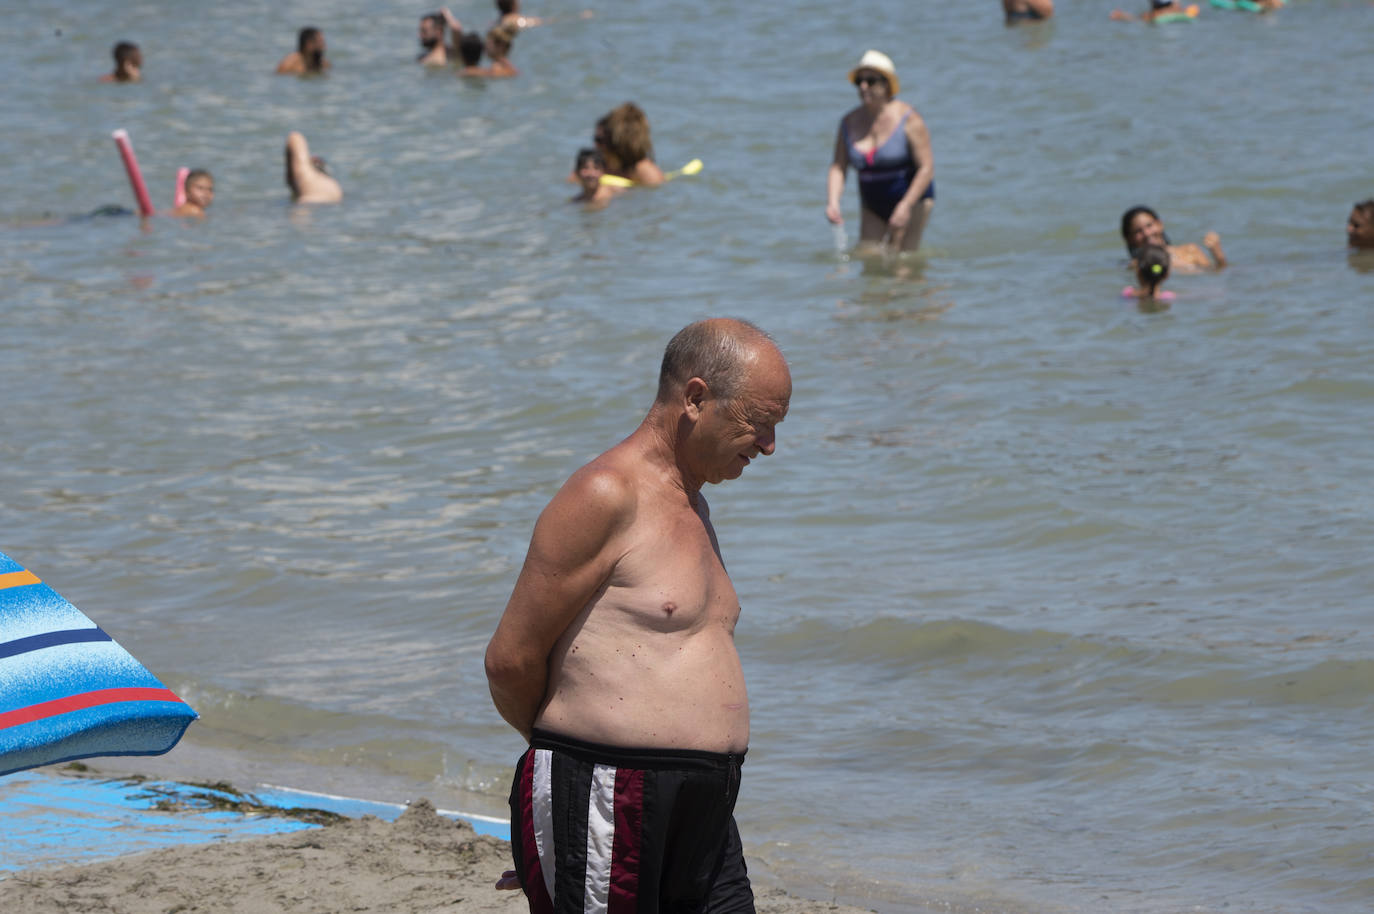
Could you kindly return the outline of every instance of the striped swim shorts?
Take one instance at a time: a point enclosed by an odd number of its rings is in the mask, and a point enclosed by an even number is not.
[[[512,850],[515,866],[533,914],[754,914],[754,903],[732,810],[738,794],[743,755],[689,750],[638,750],[598,745],[536,730],[530,747],[517,764],[511,792]]]

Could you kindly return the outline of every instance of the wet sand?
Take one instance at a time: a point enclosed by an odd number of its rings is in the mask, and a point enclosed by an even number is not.
[[[453,912],[457,914],[517,914],[528,910],[521,892],[495,890],[494,884],[511,859],[507,841],[476,834],[469,824],[440,816],[427,800],[418,800],[393,823],[372,816],[334,821],[319,828],[272,836],[169,848],[86,865],[23,871],[0,882],[0,909],[10,914],[68,914],[73,911],[118,914],[238,914],[374,912]],[[776,890],[762,892],[756,906],[764,914],[861,914],[862,909],[801,899]]]

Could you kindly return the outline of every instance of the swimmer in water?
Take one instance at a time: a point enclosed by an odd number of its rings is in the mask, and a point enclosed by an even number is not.
[[[1171,259],[1167,248],[1161,245],[1148,244],[1137,250],[1136,265],[1137,286],[1127,286],[1122,293],[1125,298],[1142,300],[1171,301],[1175,298],[1174,293],[1159,289],[1169,275]]]
[[[1185,6],[1175,0],[1150,0],[1151,8],[1137,17],[1115,8],[1110,15],[1111,20],[1126,21],[1133,21],[1137,19],[1142,22],[1149,24],[1165,17],[1174,16],[1191,18],[1197,15],[1197,5]]]
[[[585,204],[590,209],[601,209],[621,192],[622,188],[600,182],[606,171],[605,160],[596,149],[588,147],[579,150],[575,160],[574,172],[581,187],[581,192],[572,198],[570,202]]]
[[[1194,243],[1174,245],[1169,242],[1161,219],[1153,209],[1145,206],[1135,206],[1124,212],[1121,221],[1121,234],[1128,250],[1134,259],[1137,250],[1145,244],[1163,245],[1168,248],[1173,268],[1181,272],[1196,272],[1213,269],[1221,270],[1228,264],[1217,233],[1211,230],[1205,234],[1201,246]]]
[[[204,218],[214,198],[214,181],[210,173],[202,168],[190,171],[184,183],[186,201],[171,211],[170,215],[178,217]]]
[[[1002,0],[1006,22],[1010,24],[1019,21],[1031,21],[1049,19],[1053,14],[1053,0]]]
[[[497,25],[487,32],[485,47],[491,62],[486,77],[513,77],[519,75],[519,71],[508,58],[516,32],[503,25]]]
[[[102,82],[141,82],[141,70],[142,62],[141,51],[136,44],[129,42],[119,42],[111,49],[115,65],[113,72],[104,75],[100,78]]]
[[[312,27],[301,28],[298,34],[298,50],[285,56],[276,68],[276,74],[289,75],[323,74],[332,64],[324,57],[326,45],[322,30]]]
[[[448,55],[445,43],[445,16],[440,12],[425,14],[419,19],[418,40],[423,50],[416,60],[425,66],[445,66],[448,62]]]
[[[311,156],[305,136],[296,131],[288,133],[285,149],[285,170],[286,184],[291,191],[293,203],[312,204],[329,204],[341,202],[343,195],[339,183],[328,174],[324,160],[317,156]]]
[[[494,75],[491,69],[480,66],[482,56],[485,51],[486,44],[482,36],[474,32],[463,32],[457,42],[457,50],[461,65],[458,71],[458,76],[469,77],[489,77]]]
[[[545,20],[538,17],[524,15],[520,10],[520,0],[495,0],[499,16],[497,24],[515,31],[544,24]]]
[[[649,122],[643,110],[633,102],[625,102],[609,112],[596,122],[593,134],[594,147],[603,156],[608,174],[633,181],[636,185],[650,187],[661,185],[666,179],[663,172],[654,160]]]
[[[1348,245],[1352,248],[1367,250],[1374,250],[1374,197],[1354,205],[1348,218],[1346,228]]]

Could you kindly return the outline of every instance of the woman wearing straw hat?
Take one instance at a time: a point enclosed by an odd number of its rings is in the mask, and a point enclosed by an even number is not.
[[[840,204],[849,165],[858,172],[861,207],[860,243],[887,243],[896,251],[916,251],[935,199],[933,156],[928,131],[922,118],[909,104],[895,99],[901,85],[890,57],[875,50],[868,50],[848,76],[859,92],[860,105],[847,113],[840,122],[827,181],[828,198],[826,216],[833,224],[843,223]]]

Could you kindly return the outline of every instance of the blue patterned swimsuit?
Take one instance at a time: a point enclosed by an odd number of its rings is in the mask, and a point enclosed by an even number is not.
[[[866,153],[858,150],[850,138],[847,124],[842,123],[842,129],[851,164],[858,174],[860,199],[863,205],[885,221],[889,220],[896,206],[904,196],[918,170],[903,125],[912,112],[908,111],[901,119],[892,135],[881,145]],[[921,200],[935,198],[935,188],[933,180],[922,195]]]

